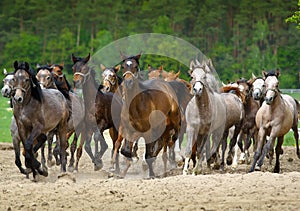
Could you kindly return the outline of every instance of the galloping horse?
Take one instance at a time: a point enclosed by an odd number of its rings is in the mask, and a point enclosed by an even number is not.
[[[265,79],[265,83],[264,83],[266,90],[265,96],[265,100],[260,108],[257,113],[256,118],[256,124],[259,129],[258,135],[258,139],[257,148],[254,155],[254,159],[249,172],[253,172],[255,169],[260,170],[263,163],[265,157],[268,152],[273,151],[273,149],[276,137],[277,137],[277,143],[275,151],[276,153],[276,160],[274,169],[274,173],[280,173],[280,163],[279,158],[280,154],[283,154],[282,146],[284,139],[284,135],[292,128],[294,132],[294,135],[296,143],[296,151],[299,158],[300,158],[298,140],[298,117],[297,106],[298,102],[292,98],[294,101],[287,100],[282,96],[278,87],[279,85],[278,77],[280,73],[277,69],[275,73],[274,71],[267,73],[263,72]],[[269,139],[265,145],[267,135]]]
[[[103,91],[107,92],[111,92],[115,93],[119,87],[122,82],[122,78],[117,75],[117,73],[120,69],[121,67],[122,66],[118,65],[114,67],[108,68],[102,64],[100,66],[102,71],[103,87]]]
[[[167,147],[173,151],[173,145],[179,134],[181,121],[180,106],[177,100],[178,98],[170,84],[161,80],[151,80],[143,81],[140,76],[141,72],[139,68],[139,60],[141,55],[139,53],[138,55],[129,57],[122,55],[123,63],[122,62],[123,76],[122,91],[123,103],[121,115],[121,121],[119,129],[120,135],[130,142],[131,148],[132,150],[132,145],[136,140],[137,134],[141,134],[137,137],[144,137],[146,146],[145,158],[149,169],[149,176],[154,177],[155,175],[153,170],[152,163],[163,147],[164,148],[163,152],[164,170],[166,171],[167,154],[166,156]],[[119,148],[121,140],[119,138],[117,143]],[[176,155],[171,153],[173,161]],[[117,146],[115,152],[117,151]]]
[[[66,148],[67,142],[66,137],[67,121],[69,117],[69,111],[65,97],[57,90],[52,89],[46,90],[42,90],[33,72],[30,68],[28,62],[19,63],[15,60],[14,65],[15,70],[14,73],[14,87],[15,93],[13,99],[13,112],[18,128],[19,135],[25,149],[25,165],[32,170],[35,179],[36,171],[40,174],[47,176],[48,174],[47,170],[41,168],[41,164],[37,161],[33,154],[33,142],[36,138],[41,146],[46,140],[45,134],[57,127],[61,148],[60,152],[61,160],[61,171],[66,172]],[[59,114],[54,116],[53,113]]]
[[[90,58],[90,54],[85,58],[76,57],[72,54],[73,65],[72,70],[73,68],[74,75],[73,80],[76,87],[82,86],[82,89],[85,107],[85,118],[86,132],[83,134],[86,140],[85,149],[88,154],[92,160],[94,164],[94,170],[98,170],[102,168],[103,164],[102,161],[102,157],[108,146],[103,136],[103,131],[108,129],[113,142],[113,147],[115,144],[115,142],[118,137],[118,132],[116,128],[119,125],[114,125],[112,117],[112,112],[119,112],[118,109],[112,110],[112,106],[113,93],[109,92],[105,93],[100,90],[98,85],[95,79],[95,72],[92,68],[88,66],[88,62]],[[95,148],[95,154],[94,156],[91,150],[91,139],[94,132]],[[99,153],[98,151],[98,141],[100,141],[101,148]]]
[[[67,80],[62,71],[63,69],[63,64],[58,65],[54,64],[52,65],[47,65],[37,66],[37,78],[42,86],[43,87],[48,89],[50,88],[57,89],[67,96],[67,100],[68,104],[72,110],[71,116],[68,121],[67,134],[67,141],[71,136],[75,132],[73,140],[70,147],[71,155],[70,162],[68,168],[69,172],[74,170],[74,163],[75,161],[74,156],[77,146],[77,141],[80,134],[84,129],[85,126],[83,121],[84,119],[84,104],[82,99],[70,90],[70,85]],[[48,137],[49,148],[48,149],[48,165],[51,164],[52,156],[52,141],[55,131],[47,135]],[[84,141],[82,137],[77,152],[77,158],[75,168],[75,170],[78,170],[78,164],[82,153],[82,149]],[[53,153],[56,159],[56,163],[59,164],[60,160],[58,156],[59,152],[59,144],[57,144],[55,148]]]
[[[197,61],[198,62],[191,61],[190,66],[192,81],[194,96],[188,104],[186,110],[185,115],[187,123],[186,136],[187,134],[187,143],[185,156],[186,156],[183,172],[183,174],[187,174],[189,161],[196,152],[196,165],[193,170],[194,174],[198,173],[199,166],[201,161],[203,148],[210,139],[211,133],[213,137],[213,145],[210,151],[207,149],[206,155],[208,164],[210,161],[211,155],[216,155],[219,146],[224,132],[226,121],[226,105],[224,99],[220,94],[213,91],[211,82],[215,81],[215,79],[211,77],[207,78],[210,73],[207,72],[206,66]]]

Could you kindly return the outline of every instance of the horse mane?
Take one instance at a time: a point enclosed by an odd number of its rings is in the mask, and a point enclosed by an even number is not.
[[[31,93],[32,97],[40,102],[42,102],[43,97],[42,90],[36,77],[36,75],[33,70],[29,65],[27,62],[21,62],[23,63],[18,63],[18,65],[17,69],[15,68],[14,74],[19,69],[25,70],[30,76],[31,84]]]
[[[229,86],[224,86],[220,88],[220,92],[223,93],[232,93],[236,95],[241,99],[244,104],[245,100],[245,95],[242,93],[238,87],[227,85]]]
[[[120,85],[121,84],[123,80],[122,77],[121,78],[118,74],[117,77],[118,85]]]
[[[63,94],[66,99],[71,100],[70,98],[69,91],[70,90],[64,90],[66,89],[62,88],[62,85],[63,83],[56,80],[54,80],[56,86],[59,91]]]
[[[51,72],[52,72],[51,66],[50,68],[48,65],[41,65],[40,67],[40,64],[37,68],[37,74],[41,69],[45,69]]]

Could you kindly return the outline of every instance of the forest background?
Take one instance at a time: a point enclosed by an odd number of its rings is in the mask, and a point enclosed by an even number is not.
[[[84,57],[90,53],[92,54],[114,41],[127,36],[142,33],[160,33],[176,36],[189,42],[199,49],[208,57],[212,59],[216,70],[223,82],[234,81],[241,77],[250,78],[252,73],[260,76],[263,69],[268,70],[277,68],[281,69],[280,88],[299,88],[300,46],[300,32],[294,23],[285,22],[299,8],[297,0],[178,0],[114,0],[50,0],[0,0],[0,69],[6,68],[9,72],[13,70],[12,65],[15,60],[28,61],[34,68],[36,64],[59,63],[64,62],[66,70],[71,78],[72,53]],[[142,68],[147,69],[148,63],[157,68],[162,64],[166,70],[181,71],[181,77],[188,79],[188,67],[169,58],[144,55],[142,59]]]

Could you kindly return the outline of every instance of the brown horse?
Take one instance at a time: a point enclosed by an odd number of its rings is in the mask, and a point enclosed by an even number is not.
[[[174,142],[177,138],[180,130],[181,118],[180,107],[178,102],[178,98],[170,84],[161,80],[150,80],[144,81],[140,76],[139,64],[140,54],[137,55],[129,57],[121,55],[123,60],[122,67],[124,80],[122,84],[123,98],[123,103],[121,115],[120,132],[121,136],[132,143],[135,142],[136,134],[140,134],[139,137],[144,137],[146,146],[145,158],[149,169],[149,176],[154,177],[155,176],[152,165],[154,160],[163,147],[163,152],[164,170],[166,171],[167,154],[166,154],[168,145],[171,151],[174,151],[173,146]],[[175,158],[175,154],[171,153],[173,161]],[[120,144],[121,143],[117,143],[119,148]],[[117,151],[117,146],[115,151]]]
[[[38,140],[38,144],[42,145],[46,140],[45,134],[57,127],[61,148],[60,152],[61,160],[61,171],[66,172],[66,151],[65,151],[67,143],[66,137],[67,121],[69,117],[69,109],[65,97],[59,91],[52,89],[42,90],[33,72],[30,68],[28,62],[19,63],[15,60],[14,65],[15,70],[14,75],[14,79],[15,83],[14,86],[15,93],[13,99],[13,112],[18,128],[19,135],[25,149],[25,165],[32,170],[34,179],[37,173],[47,176],[48,174],[46,169],[41,169],[41,164],[36,159],[33,154],[33,142],[36,138]],[[52,115],[55,113],[59,115]]]
[[[278,77],[280,73],[277,69],[275,73],[274,71],[268,73],[262,72],[265,78],[265,82],[264,84],[266,88],[265,98],[264,102],[258,111],[256,117],[256,124],[259,129],[258,136],[258,141],[257,148],[254,155],[254,159],[249,172],[253,172],[255,169],[260,170],[264,160],[266,154],[273,150],[275,142],[277,136],[277,144],[275,149],[276,155],[276,160],[274,169],[274,173],[280,173],[280,163],[279,158],[280,154],[283,154],[282,146],[284,139],[284,135],[292,128],[294,132],[294,135],[296,143],[296,149],[298,157],[300,158],[298,140],[298,123],[297,102],[294,100],[292,105],[292,101],[288,101],[280,94]],[[269,139],[265,145],[267,135]]]
[[[113,93],[109,92],[106,93],[101,91],[100,87],[97,83],[95,79],[95,71],[89,66],[88,62],[90,58],[90,54],[85,58],[76,57],[72,54],[73,65],[72,70],[73,68],[74,75],[73,80],[76,87],[82,87],[82,89],[85,107],[85,120],[86,130],[84,134],[85,140],[86,140],[85,149],[88,154],[92,160],[94,164],[94,170],[98,170],[102,168],[103,164],[102,161],[102,157],[108,146],[103,136],[104,130],[108,129],[114,146],[115,142],[118,137],[118,132],[116,128],[119,128],[114,123],[112,117],[112,112],[120,112],[116,110],[112,110],[112,105]],[[91,139],[94,132],[95,148],[95,156],[91,150]],[[100,141],[101,150],[98,153],[98,141]],[[117,114],[118,117],[121,114]]]
[[[107,92],[111,92],[115,93],[119,87],[122,82],[122,78],[117,75],[117,73],[120,69],[121,67],[122,66],[118,65],[114,67],[108,68],[102,64],[100,66],[102,71],[103,87],[103,91]]]

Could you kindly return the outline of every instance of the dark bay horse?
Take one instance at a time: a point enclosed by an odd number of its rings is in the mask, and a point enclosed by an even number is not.
[[[132,146],[137,137],[144,137],[146,148],[145,157],[149,170],[149,177],[155,177],[152,164],[163,147],[163,152],[164,170],[166,171],[167,154],[166,154],[168,146],[171,152],[174,152],[174,142],[177,138],[180,130],[181,122],[181,113],[177,95],[170,84],[161,80],[148,80],[144,81],[141,77],[141,72],[139,68],[139,61],[141,54],[128,57],[124,55],[121,55],[123,60],[122,64],[123,78],[122,89],[123,107],[122,105],[121,120],[119,131],[120,135],[130,142],[131,147],[130,151],[132,151]],[[171,153],[171,160],[175,160],[175,154]],[[118,146],[114,153],[121,144],[117,142]]]
[[[279,84],[278,77],[280,73],[278,70],[267,73],[263,72],[265,80],[264,84],[266,89],[265,100],[260,108],[257,113],[256,118],[256,124],[259,129],[258,135],[258,139],[257,148],[255,152],[252,164],[249,172],[253,172],[255,169],[260,170],[264,160],[266,154],[273,151],[276,137],[277,139],[277,144],[275,149],[276,155],[276,160],[274,169],[274,173],[280,173],[280,164],[279,157],[283,152],[282,145],[284,140],[284,136],[292,127],[294,134],[296,145],[296,151],[299,158],[300,158],[298,140],[298,117],[297,106],[298,102],[292,98],[291,102],[287,97],[282,96],[279,88]],[[266,143],[266,136],[269,136],[269,141],[268,139]]]
[[[89,66],[88,62],[90,59],[90,54],[85,58],[76,57],[72,54],[73,65],[72,70],[73,68],[74,75],[73,80],[76,87],[82,87],[82,89],[85,107],[85,121],[86,131],[83,135],[84,135],[86,140],[85,149],[88,154],[92,160],[94,164],[95,170],[101,169],[103,165],[102,161],[102,157],[108,146],[103,136],[104,130],[108,129],[114,146],[115,142],[118,137],[118,133],[117,129],[118,125],[114,125],[112,117],[112,112],[121,112],[116,110],[112,110],[112,105],[113,93],[109,92],[106,93],[101,91],[99,84],[95,81],[95,71]],[[91,147],[91,139],[94,132],[95,148],[95,156],[92,152]],[[100,141],[101,150],[98,153],[98,141]],[[117,116],[121,115],[119,113]]]
[[[41,168],[41,164],[35,159],[33,152],[33,142],[36,138],[38,140],[38,144],[42,145],[46,140],[45,134],[57,127],[61,146],[60,155],[62,159],[61,168],[62,173],[66,171],[66,152],[65,150],[67,142],[66,137],[67,121],[69,117],[69,109],[65,97],[58,91],[53,89],[45,90],[41,89],[35,75],[27,62],[19,63],[15,60],[14,65],[15,70],[14,73],[14,89],[15,91],[13,99],[13,113],[18,127],[18,131],[25,150],[25,163],[26,167],[31,169],[35,178],[37,173],[47,176],[48,174],[46,170]],[[59,115],[52,115],[55,113]]]

